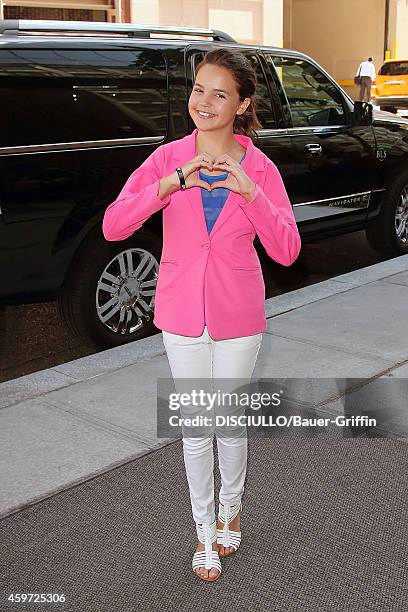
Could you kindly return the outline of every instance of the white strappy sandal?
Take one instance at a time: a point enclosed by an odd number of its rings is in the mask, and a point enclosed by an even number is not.
[[[215,581],[221,576],[221,564],[218,551],[212,549],[212,543],[216,541],[217,537],[216,526],[216,520],[212,524],[206,523],[200,524],[196,523],[196,530],[199,541],[205,545],[205,551],[196,551],[193,556],[192,564],[193,572],[201,579],[207,581]],[[220,573],[215,577],[204,578],[195,572],[195,568],[203,567],[208,570],[217,569]]]
[[[217,528],[217,544],[222,545],[224,548],[233,547],[234,551],[224,555],[221,558],[229,556],[237,551],[241,542],[241,531],[234,531],[229,529],[229,524],[238,514],[242,509],[242,503],[240,503],[233,505],[226,503],[224,505],[220,503],[218,517],[219,521],[223,522],[224,524],[223,528]]]

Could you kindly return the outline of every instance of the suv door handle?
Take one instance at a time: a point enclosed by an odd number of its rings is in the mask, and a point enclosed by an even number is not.
[[[322,148],[320,144],[312,143],[308,144],[306,144],[304,148],[305,148],[307,154],[309,155],[316,156],[320,156],[322,153]]]

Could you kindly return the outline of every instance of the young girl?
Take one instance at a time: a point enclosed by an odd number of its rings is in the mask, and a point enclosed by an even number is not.
[[[159,146],[129,178],[116,200],[106,208],[102,231],[107,240],[122,240],[132,235],[156,211],[163,210],[163,246],[155,298],[154,323],[161,331],[173,379],[251,379],[266,326],[265,309],[265,289],[260,262],[253,244],[256,233],[271,259],[289,267],[299,255],[301,241],[290,203],[278,168],[253,143],[260,124],[256,116],[255,101],[256,76],[248,59],[241,53],[221,48],[208,51],[196,70],[196,78],[189,102],[189,112],[197,128],[189,136]],[[220,557],[228,556],[237,550],[241,542],[240,515],[247,461],[247,436],[216,436],[222,487],[219,494],[218,522],[215,518],[213,468],[213,436],[191,437],[183,435],[183,452],[193,515],[199,540],[192,564],[194,573],[206,582],[216,580],[221,574]]]

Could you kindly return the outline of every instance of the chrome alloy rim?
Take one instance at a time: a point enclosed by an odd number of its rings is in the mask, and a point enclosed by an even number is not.
[[[397,237],[402,243],[407,244],[408,238],[408,185],[406,185],[402,191],[400,197],[395,216],[395,228]]]
[[[151,253],[141,248],[131,248],[117,254],[108,264],[103,271],[98,282],[96,292],[96,306],[98,317],[102,324],[111,331],[122,335],[135,333],[143,327],[153,316],[155,290],[157,283],[159,263]]]

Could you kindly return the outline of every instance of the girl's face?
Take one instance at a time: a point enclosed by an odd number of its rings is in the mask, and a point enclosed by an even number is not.
[[[188,106],[189,112],[197,128],[201,130],[208,130],[220,129],[231,125],[231,130],[236,114],[242,114],[250,104],[252,98],[246,98],[242,101],[240,101],[236,83],[232,75],[228,69],[214,65],[206,64],[198,70]]]

